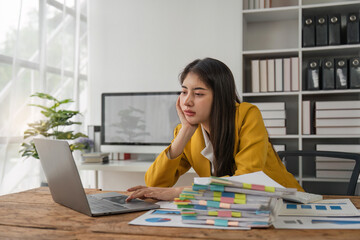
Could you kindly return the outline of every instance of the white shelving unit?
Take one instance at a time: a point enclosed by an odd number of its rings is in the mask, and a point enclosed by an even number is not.
[[[241,62],[242,82],[238,88],[241,100],[248,102],[286,102],[286,125],[288,136],[270,136],[272,144],[285,144],[287,150],[301,149],[306,150],[316,150],[316,144],[360,144],[360,135],[302,135],[302,100],[321,101],[360,100],[360,89],[334,90],[308,91],[305,87],[305,71],[307,62],[313,58],[360,56],[360,44],[354,44],[318,47],[302,47],[302,15],[314,15],[337,13],[344,15],[348,13],[360,11],[360,1],[348,0],[292,0],[288,1],[272,0],[273,8],[259,9],[245,9],[247,5],[245,0],[242,11],[242,57]],[[300,90],[295,92],[280,92],[258,93],[251,93],[251,60],[257,59],[284,58],[287,57],[299,57],[299,72]],[[331,182],[332,188],[343,189],[346,180],[329,178],[321,179],[315,177],[315,160],[301,159],[293,161],[287,161],[289,171],[293,173],[307,191],[318,192]]]

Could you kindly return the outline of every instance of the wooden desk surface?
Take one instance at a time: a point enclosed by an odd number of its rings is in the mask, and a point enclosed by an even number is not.
[[[268,240],[277,239],[309,239],[313,240],[322,239],[360,239],[360,230],[279,230],[272,228],[268,229],[236,230],[225,230],[186,228],[157,227],[135,226],[129,225],[127,223],[145,212],[141,212],[99,217],[90,217],[67,208],[53,202],[48,188],[43,187],[19,193],[0,196],[0,239],[139,239],[144,240],[151,239],[223,239],[264,239]],[[326,198],[350,198],[356,207],[360,209],[360,197],[332,196]],[[87,190],[87,193],[96,193],[96,190]]]

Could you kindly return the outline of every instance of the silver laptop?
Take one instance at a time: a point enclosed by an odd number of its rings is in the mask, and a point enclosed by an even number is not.
[[[79,212],[91,216],[99,216],[132,212],[159,208],[159,205],[135,199],[127,203],[124,201],[128,196],[114,192],[86,195],[74,160],[67,141],[40,139],[34,139],[35,146],[40,158],[41,164],[48,182],[52,197],[55,202]]]

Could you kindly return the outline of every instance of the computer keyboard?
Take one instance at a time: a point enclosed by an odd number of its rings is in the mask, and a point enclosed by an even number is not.
[[[114,204],[108,201],[96,198],[96,197],[91,196],[87,196],[90,207],[92,212],[109,212],[118,210],[122,209],[126,209],[127,208],[118,204]],[[126,200],[126,197],[125,198]]]

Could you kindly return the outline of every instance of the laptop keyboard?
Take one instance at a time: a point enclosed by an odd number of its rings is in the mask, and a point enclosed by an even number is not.
[[[127,208],[118,204],[114,204],[105,200],[99,199],[95,197],[91,196],[87,196],[90,207],[92,212],[108,212],[115,211],[123,209],[125,209]],[[124,201],[125,203],[126,195],[125,197]]]

